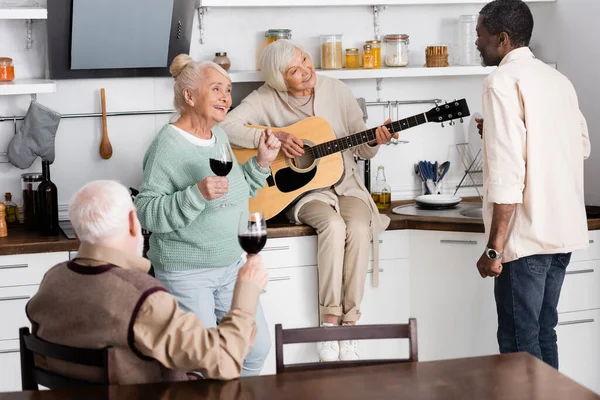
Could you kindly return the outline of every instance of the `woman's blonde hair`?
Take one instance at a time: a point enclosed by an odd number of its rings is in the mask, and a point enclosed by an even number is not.
[[[272,88],[278,91],[287,91],[288,89],[283,76],[290,62],[293,60],[295,51],[297,49],[303,52],[310,59],[310,55],[291,41],[286,39],[280,39],[267,46],[263,52],[261,59],[261,69],[266,83]]]
[[[226,77],[231,81],[231,79],[227,72],[219,65],[211,61],[196,62],[188,54],[180,54],[173,59],[169,70],[175,81],[174,90],[174,103],[176,108],[180,113],[184,108],[186,103],[183,92],[185,88],[192,91],[197,91],[198,87],[198,83],[204,80],[206,69],[213,68]]]

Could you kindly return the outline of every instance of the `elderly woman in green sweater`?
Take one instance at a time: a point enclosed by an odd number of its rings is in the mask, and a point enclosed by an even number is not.
[[[342,179],[332,187],[305,195],[289,210],[288,215],[294,222],[310,225],[318,232],[318,243],[319,304],[323,325],[355,324],[361,316],[360,307],[363,296],[370,250],[373,242],[373,279],[376,286],[378,277],[378,233],[386,229],[390,218],[379,213],[360,177],[354,155],[369,159],[377,153],[378,145],[388,143],[392,136],[384,126],[376,129],[376,141],[356,147],[343,153],[343,160],[345,173]],[[308,117],[319,116],[328,121],[338,138],[366,130],[362,112],[349,87],[337,79],[316,75],[310,56],[288,40],[279,40],[266,47],[262,55],[261,69],[265,77],[265,84],[250,94],[227,117],[221,125],[233,145],[246,148],[257,148],[262,131],[244,125],[280,127],[288,126]],[[317,343],[319,356],[322,361],[355,360],[359,358],[356,341],[330,341]],[[303,141],[284,131],[273,132],[282,143],[282,149],[289,158],[303,155]]]
[[[214,176],[209,165],[209,159],[215,145],[228,142],[227,135],[216,125],[223,121],[231,105],[231,81],[227,73],[217,64],[210,62],[197,63],[186,55],[179,55],[172,62],[170,71],[174,79],[174,102],[181,116],[174,122],[163,126],[147,151],[143,161],[143,181],[135,203],[142,226],[152,232],[148,257],[152,262],[156,276],[177,299],[183,309],[195,313],[206,327],[215,327],[230,309],[238,270],[243,264],[241,257],[243,252],[237,241],[237,231],[240,218],[248,212],[248,199],[263,187],[270,172],[269,166],[280,150],[280,141],[268,130],[262,132],[258,141],[258,155],[242,165],[234,161],[232,170],[226,177]],[[242,376],[259,374],[270,348],[270,339],[262,309],[258,303],[256,314],[256,334],[254,344],[243,363]]]

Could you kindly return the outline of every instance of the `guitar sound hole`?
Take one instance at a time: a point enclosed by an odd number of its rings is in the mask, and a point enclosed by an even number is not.
[[[315,160],[312,150],[310,146],[305,145],[303,148],[304,150],[304,154],[291,160],[292,164],[297,168],[301,170],[308,169],[314,164]]]

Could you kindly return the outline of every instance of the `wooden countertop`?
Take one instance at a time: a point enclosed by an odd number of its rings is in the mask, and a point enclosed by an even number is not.
[[[43,236],[36,232],[29,232],[20,226],[15,228],[9,227],[9,235],[5,238],[0,238],[0,255],[69,251],[76,251],[79,246],[78,240],[70,240],[61,232],[55,236]],[[390,209],[384,211],[392,219],[388,230],[397,230],[404,229],[450,231],[465,232],[484,232],[483,220],[477,219],[412,216],[404,216],[391,213],[391,208],[399,205],[412,203],[414,201],[394,201]],[[305,225],[295,225],[283,220],[275,220],[269,222],[269,238],[279,238],[299,236],[307,236],[316,234],[313,228]],[[588,230],[594,230],[600,229],[600,213],[597,208],[593,207],[588,210],[593,217],[588,219]],[[478,201],[475,199],[466,199],[463,201]]]

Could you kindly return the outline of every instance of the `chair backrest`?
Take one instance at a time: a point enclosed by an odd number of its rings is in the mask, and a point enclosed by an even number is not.
[[[22,390],[38,390],[38,384],[53,389],[59,389],[71,387],[98,385],[109,385],[109,370],[108,363],[109,347],[100,349],[90,349],[78,348],[55,344],[42,340],[31,334],[29,328],[25,327],[19,329],[19,335],[21,366]],[[54,359],[81,365],[101,368],[103,373],[103,380],[100,382],[91,382],[83,380],[66,377],[43,369],[36,366],[34,360],[34,354]]]
[[[276,373],[347,367],[365,366],[391,363],[414,362],[418,361],[417,323],[415,318],[410,318],[408,324],[378,325],[349,325],[332,328],[328,327],[306,328],[290,329],[284,330],[280,323],[275,326],[276,353]],[[361,360],[295,364],[289,365],[284,365],[283,345],[297,343],[314,343],[322,341],[345,340],[362,340],[365,339],[409,339],[409,358],[403,359]]]

